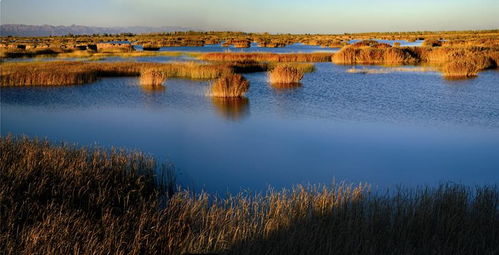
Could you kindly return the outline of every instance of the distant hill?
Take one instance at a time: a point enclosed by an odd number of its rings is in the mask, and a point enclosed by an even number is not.
[[[101,34],[105,33],[109,34],[126,33],[132,33],[136,34],[145,33],[161,32],[184,31],[188,31],[188,28],[172,26],[154,27],[141,26],[119,27],[97,27],[76,25],[66,26],[38,25],[9,24],[0,25],[0,36],[48,36],[53,35],[55,36],[72,34],[77,35],[82,35]]]

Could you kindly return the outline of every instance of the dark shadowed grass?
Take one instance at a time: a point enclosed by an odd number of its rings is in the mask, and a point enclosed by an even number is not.
[[[237,254],[496,254],[499,250],[499,189],[495,186],[478,186],[473,188],[454,184],[443,185],[431,188],[402,188],[385,193],[373,190],[364,185],[353,186],[344,184],[297,186],[289,190],[276,191],[271,189],[261,194],[244,193],[219,197],[205,193],[196,194],[186,191],[173,192],[172,175],[160,175],[166,168],[159,172],[154,160],[138,152],[127,152],[119,149],[79,148],[67,145],[54,145],[42,140],[32,140],[24,138],[0,137],[0,254],[175,254],[198,253]]]

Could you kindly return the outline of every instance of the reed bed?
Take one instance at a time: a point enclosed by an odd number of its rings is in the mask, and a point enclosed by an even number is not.
[[[101,52],[90,50],[77,50],[54,48],[50,48],[46,49],[18,50],[0,50],[0,58],[45,58],[49,57],[66,58],[95,58],[118,57],[126,58],[139,57],[148,57],[169,56],[173,57],[185,55],[195,55],[195,52],[166,51],[133,51],[125,52],[121,51],[111,52]]]
[[[260,62],[264,61],[271,62],[330,62],[332,57],[333,53],[287,53],[283,54],[273,53],[232,53],[227,52],[223,53],[207,53],[199,55],[199,60],[212,61],[256,61]]]
[[[211,85],[207,94],[208,96],[217,97],[227,98],[238,97],[243,97],[249,88],[249,83],[242,75],[236,74],[229,74],[221,77],[214,81]]]
[[[276,67],[268,73],[269,82],[272,84],[292,84],[299,83],[302,79],[304,75],[304,73],[296,68],[292,66],[282,65]]]
[[[420,64],[429,64],[438,66],[444,77],[463,78],[476,76],[480,71],[497,67],[497,61],[499,54],[498,48],[478,47],[449,47],[445,46],[419,47],[379,47],[379,44],[366,42],[360,43],[356,46],[347,46],[343,48],[333,56],[333,62],[337,64],[349,64],[347,65],[362,64],[393,65]]]
[[[279,66],[287,66],[292,67],[296,69],[300,72],[305,73],[310,73],[315,71],[315,66],[313,63],[309,63],[289,62],[272,62],[274,63],[269,63],[269,71],[271,71],[275,68]]]
[[[386,64],[391,65],[414,64],[419,62],[417,58],[406,48],[390,47],[382,48],[362,47],[360,48],[352,46],[347,46],[343,48],[333,56],[333,62],[337,64]]]
[[[0,78],[1,86],[20,86],[43,85],[65,85],[82,84],[92,82],[101,77],[124,76],[138,76],[143,72],[154,70],[162,73],[165,77],[193,79],[215,79],[232,71],[228,66],[222,65],[202,64],[190,62],[170,63],[152,63],[130,62],[97,63],[77,61],[56,61],[52,62],[6,63],[1,64],[1,74]]]
[[[444,77],[453,79],[454,78],[465,78],[477,76],[479,71],[495,67],[496,65],[494,61],[490,57],[486,56],[475,55],[473,56],[457,59],[448,63],[444,64],[442,69]]]
[[[101,35],[79,35],[70,37],[66,36],[40,37],[0,37],[0,56],[13,57],[36,57],[48,49],[52,51],[51,55],[56,55],[60,52],[82,52],[86,51],[111,52],[133,51],[132,45],[141,45],[148,49],[155,50],[167,46],[203,46],[209,44],[224,42],[224,46],[234,45],[238,47],[248,47],[251,42],[256,42],[262,47],[282,47],[296,43],[326,47],[340,47],[346,45],[349,40],[356,39],[369,41],[373,44],[373,38],[391,40],[406,40],[412,42],[418,40],[424,40],[424,46],[436,46],[440,43],[444,46],[466,46],[497,47],[499,43],[499,30],[483,30],[481,31],[453,31],[419,32],[371,33],[341,34],[282,34],[246,33],[225,31],[215,32],[181,32],[144,34],[138,35],[133,34]],[[112,41],[124,41],[129,43],[124,44],[102,43]],[[363,43],[361,47],[373,45]],[[375,47],[386,47],[382,44]]]
[[[499,249],[499,190],[497,186],[479,186],[472,188],[454,184],[442,185],[434,188],[400,189],[385,192],[372,190],[368,185],[351,185],[336,183],[329,185],[297,186],[289,190],[270,190],[260,194],[244,193],[219,197],[205,193],[195,193],[176,189],[173,169],[167,166],[159,167],[153,159],[139,152],[128,152],[121,149],[81,148],[69,145],[52,145],[48,141],[7,136],[0,139],[0,254],[110,254],[171,254],[204,253],[228,254],[496,254]]]
[[[160,83],[168,78],[205,79],[215,79],[227,74],[236,73],[268,71],[274,68],[277,64],[252,61],[220,62],[222,63],[203,64],[191,62],[167,63],[116,62],[101,62],[101,63],[78,61],[54,61],[52,62],[1,63],[1,67],[0,78],[1,86],[6,86],[65,85],[84,84],[93,82],[102,77],[133,76],[140,76],[139,82],[144,84],[148,83],[153,84]],[[304,72],[310,72],[314,70],[314,65],[309,63],[286,63]]]

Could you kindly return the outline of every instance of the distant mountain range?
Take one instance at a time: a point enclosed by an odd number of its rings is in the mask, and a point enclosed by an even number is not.
[[[119,27],[99,27],[75,25],[67,26],[37,25],[11,24],[0,25],[0,36],[48,36],[53,35],[55,36],[72,34],[77,35],[106,34],[131,33],[137,34],[146,33],[162,32],[183,31],[191,30],[183,27],[171,26],[155,27],[141,26]]]

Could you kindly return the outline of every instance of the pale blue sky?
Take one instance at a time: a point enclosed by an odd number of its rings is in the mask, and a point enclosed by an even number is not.
[[[330,33],[382,31],[447,30],[486,29],[499,29],[499,0],[493,0],[332,0],[328,1],[324,0],[257,0],[249,1],[227,0],[57,0],[1,0],[1,23],[68,25],[74,24],[96,26],[130,26],[134,25],[153,26],[179,26],[204,30],[235,30],[253,32]]]

